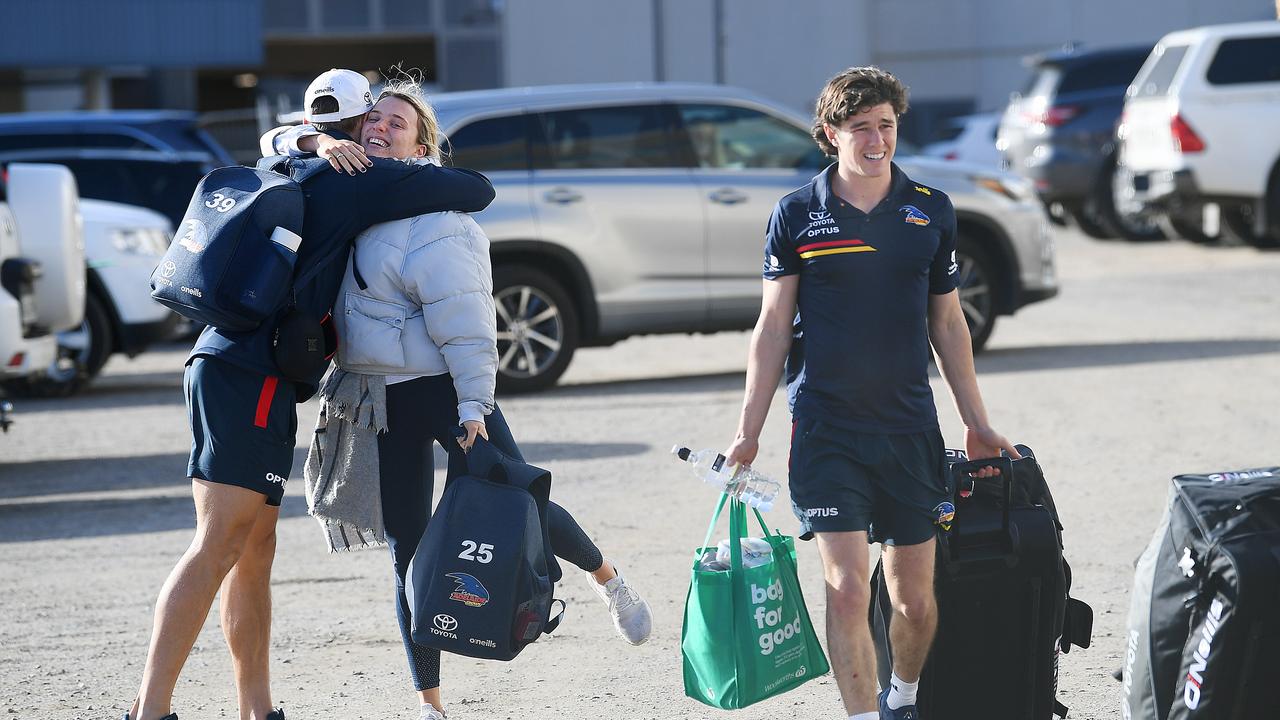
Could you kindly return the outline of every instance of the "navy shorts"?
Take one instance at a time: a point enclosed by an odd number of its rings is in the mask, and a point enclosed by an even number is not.
[[[289,381],[251,371],[213,357],[196,357],[189,362],[184,373],[184,388],[193,440],[187,476],[215,483],[242,487],[264,494],[267,505],[279,506],[292,468],[297,424],[294,386]]]
[[[818,532],[868,531],[870,541],[903,546],[919,544],[933,538],[938,519],[950,510],[944,445],[939,429],[903,434],[879,434],[850,431],[819,421],[801,418],[794,422],[789,467],[789,484],[794,511],[801,524],[804,539]]]

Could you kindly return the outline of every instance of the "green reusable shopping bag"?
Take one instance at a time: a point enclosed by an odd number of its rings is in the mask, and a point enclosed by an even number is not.
[[[792,689],[829,671],[829,665],[814,632],[797,578],[793,537],[770,533],[758,511],[754,513],[772,550],[773,561],[757,567],[743,568],[740,546],[747,524],[745,505],[722,494],[702,547],[695,552],[692,577],[686,601],[682,637],[683,672],[686,695],[716,708],[737,710]],[[707,547],[727,499],[731,501],[730,528],[731,568],[718,572],[700,569],[698,561]]]

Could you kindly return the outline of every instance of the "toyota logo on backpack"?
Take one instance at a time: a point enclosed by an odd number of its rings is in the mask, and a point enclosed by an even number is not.
[[[455,618],[449,615],[441,613],[436,615],[433,619],[433,624],[439,629],[446,632],[452,632],[457,628],[458,622]]]

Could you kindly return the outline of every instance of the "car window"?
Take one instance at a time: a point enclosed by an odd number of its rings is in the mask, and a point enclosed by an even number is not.
[[[771,168],[794,169],[822,164],[814,157],[821,154],[813,140],[806,132],[777,118],[755,110],[741,107],[705,104],[679,105],[679,114],[701,167],[721,169],[748,169]]]
[[[1131,83],[1143,64],[1146,56],[1115,56],[1075,65],[1066,71],[1057,90],[1059,94],[1112,87],[1125,88]]]
[[[1135,86],[1131,91],[1133,97],[1153,97],[1166,95],[1170,89],[1173,79],[1187,52],[1189,46],[1179,45],[1166,47],[1156,50],[1153,59],[1149,59],[1144,73],[1135,78]]]
[[[484,172],[529,169],[527,131],[529,115],[516,115],[478,120],[467,125],[450,135],[446,147],[449,153],[448,163],[453,166],[473,169]]]
[[[1224,40],[1219,47],[1207,71],[1207,79],[1210,84],[1223,85],[1280,81],[1280,36],[1240,38]]]
[[[150,149],[147,144],[131,136],[111,133],[77,133],[22,133],[0,134],[0,151],[52,148],[131,148]]]
[[[82,197],[141,206],[154,210],[166,216],[176,226],[184,215],[196,185],[206,172],[206,168],[198,162],[151,162],[112,158],[75,158],[57,159],[51,158],[47,161],[66,165],[75,176]]]
[[[1047,97],[1052,94],[1061,76],[1061,70],[1055,65],[1044,65],[1039,68],[1029,81],[1023,94],[1023,98]]]
[[[547,112],[540,115],[542,131],[533,154],[535,167],[561,169],[652,168],[685,166],[678,146],[673,140],[667,113],[661,105],[634,105]]]

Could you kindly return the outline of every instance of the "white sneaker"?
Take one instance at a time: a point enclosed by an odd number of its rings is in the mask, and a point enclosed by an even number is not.
[[[423,707],[420,715],[419,720],[445,720],[446,716],[439,711],[428,705]]]
[[[635,589],[627,583],[621,572],[615,565],[614,570],[617,576],[602,586],[587,572],[587,577],[591,586],[607,605],[617,631],[629,644],[638,645],[643,643],[649,638],[652,628],[652,618],[649,606]]]

